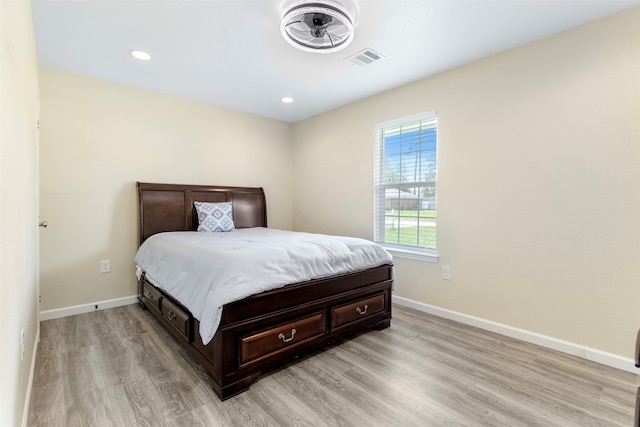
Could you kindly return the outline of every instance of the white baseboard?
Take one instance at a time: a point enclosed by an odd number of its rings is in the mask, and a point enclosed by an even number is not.
[[[448,319],[524,341],[572,355],[615,368],[636,374],[640,373],[633,360],[599,350],[528,331],[456,312],[394,295],[392,299],[393,303],[411,308],[440,317]]]
[[[130,296],[121,298],[97,302],[50,310],[40,312],[40,321],[42,321],[85,313],[93,311],[100,310],[133,304],[138,302],[137,296]]]
[[[490,331],[572,355],[615,368],[636,374],[640,373],[633,360],[599,350],[509,326],[430,305],[394,295],[392,298],[394,303],[424,312]],[[121,298],[51,310],[43,311],[39,314],[41,321],[85,313],[93,311],[133,304],[138,302],[137,296]],[[35,365],[35,352],[32,367],[32,376]]]
[[[27,386],[25,402],[23,410],[22,421],[21,425],[23,427],[27,426],[32,388],[35,373],[35,369],[37,352],[40,340],[40,329],[38,326],[31,360],[30,372]]]

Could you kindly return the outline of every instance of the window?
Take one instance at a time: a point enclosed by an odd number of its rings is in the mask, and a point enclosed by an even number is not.
[[[375,127],[375,225],[374,240],[396,253],[419,259],[436,260],[436,221],[437,215],[436,188],[437,152],[437,120],[436,111],[380,124]]]

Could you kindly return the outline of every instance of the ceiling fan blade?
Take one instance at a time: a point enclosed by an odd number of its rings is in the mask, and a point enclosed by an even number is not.
[[[304,25],[304,21],[300,20],[296,20],[298,21],[291,21],[286,24],[285,27],[288,27],[294,24],[303,23]]]
[[[343,40],[345,37],[345,36],[333,33],[331,33],[328,31],[327,30],[326,34],[333,39],[339,41]]]
[[[303,22],[295,22],[297,23],[292,23],[289,25],[285,27],[286,32],[306,33],[310,33],[311,29]]]
[[[291,27],[290,26],[287,30],[292,36],[299,37],[307,39],[312,39],[313,37],[310,30],[308,29],[303,29]]]
[[[335,45],[332,38],[331,34],[328,32],[325,33],[330,43],[331,47],[334,47]]]
[[[326,31],[331,31],[333,35],[334,34],[346,34],[349,32],[345,25],[341,23],[336,23],[327,27]]]
[[[339,21],[333,21],[326,26],[327,28],[332,27],[344,27],[344,25],[346,25]]]

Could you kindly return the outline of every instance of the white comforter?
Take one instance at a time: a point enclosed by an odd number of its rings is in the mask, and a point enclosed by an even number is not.
[[[172,232],[153,235],[142,244],[135,257],[138,269],[144,271],[150,282],[166,291],[180,301],[200,322],[200,333],[203,343],[207,344],[213,337],[219,325],[223,305],[263,291],[277,288],[290,284],[333,275],[361,270],[392,262],[392,257],[384,248],[365,239],[286,231],[262,227],[256,228],[238,229],[224,233],[186,232]]]

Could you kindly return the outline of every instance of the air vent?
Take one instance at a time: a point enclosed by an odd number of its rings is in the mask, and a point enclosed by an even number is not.
[[[371,49],[367,48],[345,59],[346,60],[360,66],[364,66],[372,63],[384,58],[381,54]]]

